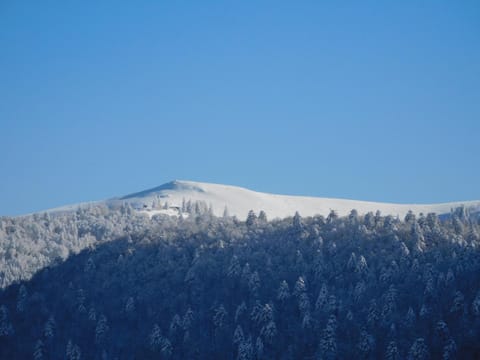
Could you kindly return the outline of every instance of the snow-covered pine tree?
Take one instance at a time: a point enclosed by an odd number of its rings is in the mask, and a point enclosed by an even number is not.
[[[14,334],[14,331],[13,326],[9,319],[7,307],[5,305],[1,305],[0,308],[0,338],[10,336]]]
[[[463,315],[465,308],[464,300],[464,296],[461,291],[456,291],[454,297],[452,305],[449,312],[457,314],[459,316]]]
[[[26,288],[24,284],[21,284],[19,288],[17,298],[17,303],[16,307],[18,312],[22,314],[25,310],[27,305],[28,293]]]
[[[162,342],[163,336],[162,338],[161,330],[158,324],[154,324],[154,326],[149,336],[149,345],[151,350],[154,351],[160,349]]]
[[[296,211],[294,216],[293,219],[293,228],[298,231],[302,230],[303,228],[303,224],[302,219],[298,211]]]
[[[250,335],[249,337],[243,340],[240,344],[238,349],[238,353],[237,360],[253,360],[254,354],[254,350],[251,337]]]
[[[257,337],[255,347],[255,354],[257,359],[261,359],[263,358],[264,350],[264,344],[261,338],[262,337]]]
[[[189,306],[185,313],[182,320],[182,325],[184,330],[187,331],[191,329],[194,319],[194,314],[191,308]]]
[[[373,357],[373,351],[374,353],[376,343],[375,342],[375,338],[365,330],[362,330],[360,334],[360,340],[357,346],[357,347],[362,355],[362,359],[363,358],[367,359]]]
[[[327,287],[325,283],[323,283],[320,289],[315,305],[315,310],[320,312],[327,311],[328,299],[329,296]]]
[[[294,287],[294,291],[293,294],[298,297],[303,293],[305,293],[307,289],[306,283],[303,276],[300,276],[297,280]]]
[[[244,300],[241,304],[237,306],[237,308],[235,312],[235,323],[236,323],[240,322],[242,318],[243,318],[247,311],[247,307]]]
[[[399,350],[395,341],[390,341],[387,347],[385,355],[385,360],[401,360],[402,358],[399,352]]]
[[[321,337],[318,351],[319,359],[332,360],[337,359],[337,348],[336,337],[337,321],[335,316],[331,315],[323,332]]]
[[[33,359],[36,360],[43,360],[44,358],[44,344],[42,340],[38,340],[35,344],[33,354]]]
[[[412,345],[410,349],[408,359],[411,360],[427,360],[429,357],[429,351],[424,339],[422,338],[417,338]]]
[[[126,315],[130,315],[134,314],[136,309],[135,304],[134,298],[130,296],[127,300],[125,306],[125,312],[128,314]]]
[[[284,279],[280,284],[279,288],[277,292],[277,298],[280,302],[284,302],[288,300],[290,296],[290,292],[288,284]]]
[[[248,285],[250,293],[253,297],[257,297],[258,296],[258,292],[260,288],[260,279],[259,275],[257,271],[254,271],[251,275],[248,281]]]
[[[247,216],[246,223],[247,227],[252,227],[256,225],[257,223],[257,217],[254,211],[252,210],[250,210]]]
[[[267,216],[265,212],[266,211],[261,210],[259,213],[258,217],[258,221],[263,224],[267,223],[268,221]]]
[[[240,277],[242,271],[240,263],[237,256],[235,255],[234,254],[231,260],[228,269],[227,276],[231,278],[236,278]]]
[[[101,344],[106,340],[108,331],[109,331],[109,327],[106,316],[105,315],[101,315],[97,323],[95,331],[95,341],[97,344]]]
[[[414,311],[412,307],[409,307],[404,322],[405,327],[408,328],[412,328],[415,324],[416,320],[416,316]]]
[[[472,303],[472,310],[474,315],[478,317],[480,316],[480,290],[479,290],[476,295]]]
[[[52,340],[55,334],[56,324],[55,320],[53,316],[50,316],[47,321],[44,327],[44,335],[47,340],[50,341]]]
[[[442,356],[443,360],[453,360],[457,358],[457,346],[455,341],[451,338],[447,340],[447,341],[443,348],[443,352]]]
[[[244,339],[244,334],[241,326],[239,325],[236,326],[233,336],[233,344],[235,345],[239,345]]]
[[[261,335],[264,340],[265,343],[269,344],[273,344],[277,334],[277,328],[275,323],[272,319],[264,326],[262,328],[260,332]]]

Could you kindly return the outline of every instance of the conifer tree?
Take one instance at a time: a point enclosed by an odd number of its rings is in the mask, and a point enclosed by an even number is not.
[[[55,334],[55,330],[56,326],[55,320],[53,316],[50,316],[47,321],[44,328],[44,335],[47,340],[51,341],[53,338]]]
[[[277,292],[277,299],[282,302],[284,302],[288,300],[290,296],[290,293],[288,284],[284,279],[280,284],[280,286]]]
[[[387,349],[385,355],[385,359],[388,360],[401,360],[401,358],[397,345],[395,341],[390,341],[387,347]]]
[[[427,360],[429,357],[429,353],[428,348],[423,338],[417,338],[412,345],[409,352],[409,356],[408,359],[411,360]]]
[[[14,334],[14,330],[12,325],[9,319],[7,306],[3,305],[1,306],[0,307],[0,338],[10,336]]]
[[[331,360],[336,359],[337,355],[336,330],[337,326],[337,322],[335,316],[331,315],[325,328],[323,331],[322,336],[320,340],[319,350],[318,352],[320,357],[327,360]]]
[[[27,302],[28,293],[26,288],[24,284],[20,285],[18,292],[16,309],[17,308],[18,313],[22,313],[24,312],[26,308]]]
[[[95,331],[95,340],[97,344],[101,344],[106,340],[107,334],[109,330],[109,326],[105,315],[101,315],[97,323]]]
[[[162,342],[163,338],[161,332],[161,330],[158,324],[155,324],[150,334],[149,339],[149,343],[150,349],[154,351],[158,349],[160,349]]]
[[[33,359],[36,360],[43,360],[44,358],[44,342],[43,344],[42,340],[38,340],[35,344],[33,355]]]

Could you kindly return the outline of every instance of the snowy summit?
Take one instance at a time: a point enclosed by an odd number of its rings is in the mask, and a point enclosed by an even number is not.
[[[158,214],[177,215],[185,210],[185,204],[201,203],[210,208],[215,216],[222,216],[226,208],[229,215],[233,215],[243,220],[251,209],[257,212],[264,210],[269,218],[282,218],[293,215],[297,210],[302,216],[327,215],[333,210],[340,216],[348,215],[353,208],[360,214],[379,211],[384,215],[398,216],[403,218],[410,210],[415,213],[435,213],[439,215],[449,213],[454,209],[460,206],[464,206],[475,212],[480,210],[480,201],[474,201],[433,204],[398,204],[315,197],[281,195],[257,192],[245,188],[227,185],[176,180],[154,188],[112,200],[107,200],[107,203],[120,201],[128,203],[136,209],[151,216]]]

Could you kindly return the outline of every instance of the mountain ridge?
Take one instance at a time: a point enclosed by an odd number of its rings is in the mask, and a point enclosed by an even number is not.
[[[264,210],[270,218],[280,218],[293,215],[297,211],[304,216],[322,215],[326,216],[333,210],[341,216],[349,214],[352,209],[356,209],[360,214],[379,211],[384,215],[405,216],[410,210],[415,213],[425,213],[434,212],[440,215],[445,214],[460,206],[464,206],[476,212],[480,210],[480,200],[452,202],[431,204],[401,204],[322,197],[316,197],[293,195],[284,195],[260,192],[241,187],[230,185],[183,180],[174,180],[156,187],[124,196],[116,200],[126,201],[139,210],[151,215],[163,212],[154,210],[152,204],[157,201],[168,204],[168,208],[181,208],[184,201],[199,201],[211,206],[213,213],[218,216],[222,216],[225,206],[230,214],[244,219],[250,210],[257,212]]]
[[[297,211],[303,216],[321,215],[326,216],[333,210],[340,216],[348,215],[354,208],[360,214],[379,211],[384,215],[403,217],[410,211],[416,214],[425,213],[435,213],[439,215],[449,214],[455,208],[464,206],[472,212],[480,212],[480,200],[476,200],[426,204],[405,204],[356,200],[340,198],[318,197],[299,195],[287,195],[259,192],[238,186],[185,180],[174,180],[152,188],[109,199],[69,205],[38,212],[58,212],[73,211],[79,208],[103,204],[110,206],[116,206],[126,202],[139,212],[152,216],[157,214],[170,215],[180,215],[185,201],[200,202],[206,204],[216,216],[222,216],[226,208],[229,214],[244,219],[250,210],[258,212],[262,210],[266,212],[269,218],[281,218],[294,215]]]

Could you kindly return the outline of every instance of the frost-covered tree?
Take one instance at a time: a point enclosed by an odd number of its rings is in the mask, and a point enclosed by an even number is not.
[[[262,359],[264,354],[264,344],[261,338],[259,337],[257,337],[255,345],[255,354],[257,359]]]
[[[254,350],[251,337],[247,337],[249,338],[243,340],[240,344],[238,350],[238,354],[237,359],[240,360],[252,360],[254,355]]]
[[[361,255],[356,263],[355,272],[361,275],[365,275],[368,271],[368,266],[367,261],[363,255]]]
[[[88,315],[88,320],[92,322],[96,322],[97,318],[96,312],[94,308],[92,306],[89,310]]]
[[[28,293],[26,288],[24,284],[22,284],[19,288],[18,292],[17,301],[17,305],[16,307],[18,312],[22,313],[25,311],[27,304]]]
[[[284,279],[280,284],[280,286],[277,293],[277,299],[282,302],[283,302],[287,301],[290,297],[290,292],[288,284]]]
[[[43,340],[38,340],[35,344],[35,345],[33,353],[33,359],[36,360],[40,360],[44,359],[44,343],[41,341]]]
[[[150,348],[154,351],[158,349],[160,349],[163,339],[163,337],[161,333],[161,330],[158,324],[155,324],[152,331],[151,332],[149,338],[149,344]]]
[[[261,304],[259,300],[257,300],[252,307],[252,309],[250,315],[250,319],[252,323],[258,327],[262,326],[263,318],[263,314],[264,308],[262,304]]]
[[[130,315],[135,313],[136,308],[135,305],[135,301],[133,297],[128,297],[128,298],[125,305],[125,312]]]
[[[452,305],[449,312],[461,315],[464,311],[464,296],[460,291],[456,291],[454,297]]]
[[[241,279],[243,283],[247,286],[250,279],[252,273],[250,268],[250,264],[248,262],[243,266],[242,271]]]
[[[179,315],[177,314],[175,314],[172,319],[170,323],[169,332],[172,337],[176,336],[182,328],[182,321]]]
[[[227,316],[227,312],[223,304],[221,304],[217,309],[216,307],[214,315],[213,319],[213,322],[215,326],[217,329],[222,328],[225,324]]]
[[[248,281],[248,285],[250,292],[252,295],[253,297],[258,296],[258,292],[260,287],[260,279],[259,275],[257,271],[254,271],[251,275]]]
[[[336,336],[337,322],[335,316],[331,315],[321,337],[319,347],[319,354],[321,358],[330,360],[331,359],[335,359],[337,356],[337,349]]]
[[[396,306],[397,301],[398,293],[394,285],[390,285],[388,291],[385,293],[384,298],[384,305],[382,309],[382,317],[385,319],[393,315],[396,311],[397,305]]]
[[[449,338],[443,348],[443,352],[442,357],[443,360],[451,360],[456,359],[457,351],[457,346],[455,342],[452,338]]]
[[[397,345],[395,341],[391,341],[388,345],[386,350],[385,357],[386,360],[401,360],[401,358]]]
[[[412,345],[409,352],[409,356],[408,359],[411,360],[427,360],[429,357],[429,353],[428,348],[423,338],[417,338]]]
[[[349,258],[347,265],[347,270],[351,271],[355,271],[355,270],[357,266],[357,260],[355,252],[352,252]]]
[[[241,326],[239,325],[237,325],[233,335],[233,344],[237,345],[244,341],[244,334]]]
[[[7,306],[4,305],[0,306],[0,338],[10,336],[14,334],[14,330],[12,324],[9,319],[8,311]]]
[[[160,350],[163,357],[167,359],[171,357],[173,352],[173,348],[171,343],[168,338],[163,338],[161,343]]]
[[[109,326],[105,315],[101,315],[97,323],[95,330],[95,341],[97,344],[101,344],[106,340],[107,334],[109,330]]]
[[[267,221],[267,216],[265,212],[266,211],[261,210],[259,213],[258,217],[258,221],[263,224],[267,223],[268,219]]]
[[[81,360],[81,353],[80,348],[78,345],[74,344],[70,341],[68,341],[66,353],[66,359],[69,360]]]
[[[244,301],[243,300],[241,304],[237,306],[235,313],[235,324],[236,322],[237,324],[247,311],[247,307]]]
[[[295,284],[294,291],[294,295],[298,297],[305,292],[307,288],[304,278],[301,275],[297,280]]]
[[[478,317],[479,315],[480,317],[480,291],[478,291],[472,303],[472,310],[474,315]]]
[[[264,326],[263,326],[260,333],[265,343],[269,344],[273,344],[277,334],[277,328],[275,322],[271,320]]]
[[[182,325],[184,330],[187,331],[192,327],[194,320],[194,314],[193,310],[189,307],[186,311],[183,317],[182,321]]]
[[[77,291],[76,303],[77,311],[82,314],[87,312],[85,305],[85,301],[86,297],[83,289],[79,288]]]
[[[404,323],[407,328],[410,328],[414,326],[416,321],[416,316],[414,311],[412,307],[409,307],[407,313],[405,317]]]
[[[310,313],[311,306],[310,304],[310,300],[306,292],[299,294],[298,305],[299,309],[301,314],[304,315],[308,313]]]
[[[89,257],[85,265],[84,270],[86,274],[91,274],[95,272],[96,266],[94,261],[92,257]]]
[[[235,255],[234,255],[231,260],[230,263],[228,270],[227,275],[232,278],[236,278],[240,276],[242,271],[240,263],[237,256]]]
[[[47,340],[52,340],[55,334],[56,324],[55,320],[53,316],[50,316],[47,321],[44,327],[44,335]]]
[[[246,224],[248,227],[252,227],[257,224],[257,217],[254,211],[252,210],[250,210],[247,216],[246,223]]]
[[[308,311],[307,311],[303,313],[303,316],[301,326],[303,330],[310,330],[313,326],[313,318],[310,312]]]
[[[367,324],[372,328],[373,328],[377,325],[379,318],[379,316],[377,306],[375,299],[372,299],[370,302],[367,315]]]
[[[297,211],[294,216],[293,219],[293,226],[295,230],[301,230],[303,228],[303,224],[302,219],[298,211]]]
[[[225,219],[230,217],[229,210],[228,212],[228,208],[226,205],[223,212],[223,218]]]
[[[361,300],[367,289],[367,287],[364,281],[362,280],[356,284],[354,289],[353,292],[353,298],[355,302],[359,302]]]
[[[358,349],[363,358],[370,358],[375,349],[375,340],[373,336],[363,329],[360,334],[360,340],[357,346]]]
[[[333,295],[330,295],[328,299],[327,310],[329,313],[330,314],[336,314],[338,307],[336,296],[332,294]]]

